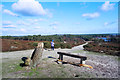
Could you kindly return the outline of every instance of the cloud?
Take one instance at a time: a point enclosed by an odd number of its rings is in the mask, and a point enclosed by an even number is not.
[[[78,25],[81,23],[79,22],[74,23],[77,25]]]
[[[26,29],[21,28],[20,31],[25,32],[26,32]]]
[[[53,29],[57,29],[57,26],[53,26]]]
[[[1,27],[6,28],[16,28],[16,26],[11,24],[12,25],[4,25]]]
[[[104,26],[106,26],[110,23],[106,22],[105,21]]]
[[[59,1],[58,3],[57,1],[57,7],[61,6],[60,5]]]
[[[25,16],[36,16],[47,15],[47,13],[45,9],[44,10],[42,6],[38,1],[32,0],[19,0],[18,2],[13,4],[12,7],[12,9],[16,12],[17,12]]]
[[[113,9],[115,4],[111,4],[109,3],[111,2],[107,1],[102,5],[101,10],[106,11],[112,10]]]
[[[46,21],[48,20],[42,18],[38,19],[27,19],[25,20],[31,24],[39,24],[39,22]]]
[[[50,23],[49,27],[50,25],[54,30],[58,28],[57,27],[59,24],[59,22],[58,22],[54,21],[56,22]]]
[[[18,26],[19,25],[23,25],[27,26],[30,25],[30,24],[23,21],[17,21]]]
[[[38,27],[33,27],[36,29],[41,29],[41,27],[37,26]]]
[[[47,16],[50,18],[54,17],[53,16],[53,15],[48,8],[47,10],[46,8]]]
[[[86,2],[81,2],[80,5],[86,5]]]
[[[13,16],[18,16],[18,15],[10,11],[11,10],[4,9],[3,13]]]
[[[2,11],[3,5],[0,5],[0,13]]]
[[[13,23],[10,21],[4,21],[3,20],[2,25],[9,25]]]
[[[60,24],[57,22],[53,22],[52,24],[51,22],[49,26],[56,26]]]
[[[96,12],[94,13],[88,13],[82,14],[82,16],[88,18],[86,19],[91,19],[96,18],[100,16],[100,13]]]
[[[112,21],[114,22],[106,22],[105,21],[104,26],[107,26],[117,23],[117,21]]]
[[[26,19],[27,21],[31,22],[35,22],[44,21],[48,21],[45,19],[42,18],[38,19]]]

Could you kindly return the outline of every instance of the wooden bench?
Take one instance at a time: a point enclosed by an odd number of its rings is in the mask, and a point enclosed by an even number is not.
[[[59,56],[58,61],[61,61],[63,65],[64,60],[63,59],[63,55],[72,57],[77,58],[81,59],[80,60],[80,62],[79,66],[83,66],[91,68],[93,68],[93,67],[85,64],[85,60],[87,60],[87,57],[85,56],[81,56],[68,53],[62,52],[58,52],[56,53],[60,55]],[[70,64],[72,64],[71,62]]]

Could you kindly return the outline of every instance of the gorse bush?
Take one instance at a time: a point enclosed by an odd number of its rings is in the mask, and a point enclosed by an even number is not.
[[[54,47],[57,48],[63,48],[61,49],[66,48],[73,48],[71,47],[73,46],[68,43],[55,43]],[[44,48],[51,48],[51,42],[44,42]]]
[[[92,46],[86,45],[82,46],[85,48],[90,48]]]
[[[58,43],[56,43],[55,46],[55,48],[60,48],[62,46]]]
[[[68,44],[66,44],[66,48],[67,48],[71,49],[72,47],[72,45]]]
[[[65,45],[64,43],[63,43],[61,43],[60,46],[62,49],[67,47]]]

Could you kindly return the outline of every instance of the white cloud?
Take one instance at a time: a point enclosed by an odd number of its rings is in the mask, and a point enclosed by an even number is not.
[[[3,21],[2,24],[5,25],[9,25],[13,23],[10,21]]]
[[[18,16],[18,15],[10,11],[11,10],[4,9],[3,13],[5,13],[12,16]]]
[[[12,25],[4,25],[1,27],[6,28],[15,28],[17,26],[10,24]]]
[[[78,25],[81,23],[79,22],[74,23],[77,25]]]
[[[113,9],[115,4],[111,4],[109,3],[111,2],[107,1],[102,5],[101,10],[106,11],[112,10]]]
[[[9,29],[7,28],[2,28],[2,31],[9,31]]]
[[[46,21],[48,20],[41,18],[38,19],[26,19],[27,22],[29,22],[29,24],[39,24],[39,22]]]
[[[31,24],[29,23],[27,23],[23,21],[17,21],[18,26],[19,25],[23,25],[27,26]]]
[[[57,26],[53,26],[53,29],[57,29]]]
[[[47,15],[50,19],[51,17],[52,19],[53,15],[50,11],[51,10],[46,9]]]
[[[0,13],[2,11],[3,5],[0,5]]]
[[[89,19],[91,19],[99,17],[101,15],[97,12],[93,13],[86,13],[81,16],[86,17]]]
[[[21,28],[20,31],[25,32],[26,32],[26,29]]]
[[[86,2],[81,2],[80,5],[86,5]]]
[[[42,18],[38,19],[26,19],[27,21],[31,22],[35,22],[44,21],[48,21],[45,19]]]
[[[55,30],[56,30],[59,24],[59,22],[56,22],[56,21],[52,23],[51,22],[49,26],[53,27],[51,28]]]
[[[42,28],[38,26],[36,27],[33,28],[39,29]]]
[[[117,21],[112,21],[114,22],[105,22],[104,25],[105,26],[111,25],[117,23]]]
[[[108,22],[106,22],[105,21],[104,26],[107,26],[108,24]]]
[[[44,10],[42,6],[38,1],[32,0],[19,0],[18,2],[13,4],[12,7],[12,8],[14,11],[26,16],[34,16],[47,15],[47,13],[45,9]]]
[[[60,24],[57,22],[53,22],[52,24],[51,22],[49,26],[56,26]]]
[[[59,1],[58,3],[57,1],[57,7],[61,6],[60,5]]]

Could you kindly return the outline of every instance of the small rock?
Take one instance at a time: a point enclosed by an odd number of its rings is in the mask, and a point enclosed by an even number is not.
[[[105,76],[105,74],[101,74],[104,76]]]
[[[75,75],[75,77],[79,77],[79,75]]]

